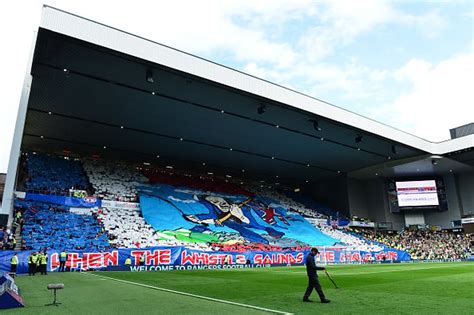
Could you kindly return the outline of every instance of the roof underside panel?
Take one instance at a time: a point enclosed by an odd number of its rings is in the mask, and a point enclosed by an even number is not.
[[[176,160],[203,162],[233,169],[245,169],[300,180],[332,176],[384,162],[390,157],[396,159],[420,155],[420,151],[378,136],[269,100],[213,82],[71,38],[40,28],[32,70],[33,82],[29,101],[23,146],[25,150],[51,147],[55,150],[65,149],[90,153],[103,153],[103,146],[121,156],[135,156],[152,157],[158,155]],[[152,70],[154,83],[150,83],[145,80],[147,70]],[[265,112],[259,115],[257,108],[265,104]],[[312,120],[317,120],[321,131],[315,130]],[[362,143],[356,143],[354,139],[359,135],[363,136]],[[396,146],[397,155],[392,152],[392,145]]]

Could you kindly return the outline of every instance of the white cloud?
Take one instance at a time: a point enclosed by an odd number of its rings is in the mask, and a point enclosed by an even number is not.
[[[442,16],[438,10],[432,10],[420,15],[413,15],[400,13],[395,17],[399,22],[404,23],[408,25],[414,26],[420,33],[429,38],[433,38],[437,36],[441,31],[447,27],[447,22]]]
[[[34,26],[39,24],[41,4],[37,4],[33,7],[25,1],[12,2],[3,3],[0,12],[0,29],[2,41],[2,48],[0,51],[0,69],[2,69],[2,74],[0,77],[1,94],[0,101],[0,172],[6,172],[18,107],[24,77],[31,48],[33,37]]]
[[[424,60],[411,60],[404,66],[393,74],[400,80],[406,79],[412,83],[412,90],[400,96],[392,102],[374,110],[370,116],[395,126],[402,126],[404,130],[423,138],[435,141],[442,141],[449,138],[449,129],[474,122],[474,89],[472,88],[474,80],[474,53],[469,53],[456,56],[434,65]]]
[[[372,29],[379,24],[392,20],[396,13],[392,7],[387,2],[374,0],[367,1],[328,1],[325,7],[326,9],[317,18],[322,22],[311,28],[300,38],[300,44],[306,54],[306,60],[313,62],[320,60],[331,54],[336,47],[349,44],[359,35]]]

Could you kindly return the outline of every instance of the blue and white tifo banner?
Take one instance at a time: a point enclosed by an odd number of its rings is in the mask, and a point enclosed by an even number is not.
[[[90,208],[101,207],[101,200],[94,197],[87,197],[81,198],[66,196],[61,196],[40,194],[30,193],[26,193],[25,200],[32,201],[36,201],[54,204],[61,205],[69,207],[77,207]]]
[[[132,262],[132,267],[139,266],[140,257],[144,255],[145,261],[143,271],[148,270],[159,271],[197,269],[220,269],[214,266],[237,266],[252,265],[276,266],[287,265],[303,265],[308,251],[257,252],[247,252],[243,253],[233,252],[209,252],[194,250],[183,247],[153,247],[141,249],[118,249],[105,252],[91,252],[79,251],[69,252],[66,267],[75,270],[131,270],[140,271],[139,268],[133,268],[125,265],[125,259],[130,258]],[[339,248],[321,248],[319,262],[336,263],[356,263],[365,260],[369,257],[373,257],[375,261],[390,261],[410,261],[410,255],[405,251],[391,250],[376,252],[347,251]],[[19,262],[16,273],[26,273],[28,269],[28,257],[33,251],[18,251]],[[49,249],[47,271],[56,271],[59,267],[59,251]],[[10,259],[16,251],[0,251],[0,271],[10,271]],[[207,267],[195,268],[187,266],[211,266]]]

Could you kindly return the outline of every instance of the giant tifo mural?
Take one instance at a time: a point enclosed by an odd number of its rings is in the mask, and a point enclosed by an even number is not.
[[[158,238],[169,240],[173,238],[182,241],[198,243],[202,242],[209,243],[258,243],[289,247],[305,245],[332,246],[339,241],[324,234],[298,214],[291,212],[273,200],[259,196],[238,195],[204,191],[186,187],[177,187],[165,184],[156,184],[140,186],[140,205],[145,220],[156,229]]]

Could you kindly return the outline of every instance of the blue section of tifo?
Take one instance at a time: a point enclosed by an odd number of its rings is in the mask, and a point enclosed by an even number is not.
[[[98,221],[91,215],[81,215],[69,212],[69,208],[50,204],[27,201],[21,201],[17,200],[14,207],[22,209],[24,221],[22,232],[22,239],[26,244],[26,248],[36,250],[41,250],[45,248],[54,248],[68,250],[74,250],[79,249],[93,251],[99,251],[106,250],[109,246],[107,234],[102,232]]]
[[[28,178],[26,182],[26,187],[28,191],[44,191],[53,192],[58,194],[73,187],[77,189],[87,189],[88,185],[88,181],[80,162],[56,156],[52,156],[39,154],[29,154],[27,161]]]
[[[94,198],[79,198],[67,196],[61,196],[40,194],[30,193],[26,193],[25,200],[32,201],[40,202],[65,206],[70,207],[92,208],[101,206],[101,200]]]
[[[187,196],[181,193],[173,192],[172,186],[163,187],[161,186],[163,195],[160,195],[162,199],[157,197],[144,194],[140,195],[140,205],[144,219],[157,231],[174,230],[181,228],[190,230],[196,227],[196,224],[185,219],[184,214],[191,214],[195,215],[206,212],[208,210],[198,202],[193,201],[190,195]],[[220,227],[214,226],[212,230],[222,232],[233,232],[233,230],[225,226]],[[193,203],[192,205],[184,202],[168,199],[168,196],[187,198],[191,198],[191,199],[182,199]],[[164,201],[163,199],[170,201],[168,202]],[[167,192],[169,195],[165,196]]]
[[[267,235],[278,238],[283,237],[300,241],[311,245],[330,246],[340,241],[330,237],[320,231],[298,214],[288,214],[285,208],[278,206],[278,202],[265,198],[255,197],[252,201],[240,206],[241,211],[249,223],[240,222],[235,219],[228,219],[221,225],[213,223],[201,224],[192,222],[185,217],[191,215],[199,219],[214,222],[222,213],[218,208],[205,200],[205,196],[209,195],[222,197],[230,204],[238,204],[244,201],[249,197],[244,196],[203,192],[184,187],[175,187],[167,185],[157,185],[153,186],[144,186],[140,188],[140,202],[143,215],[146,221],[158,231],[167,230],[175,230],[181,228],[199,230],[205,229],[216,232],[230,232],[237,233],[250,242],[269,243],[262,235]],[[274,209],[275,214],[271,223],[264,220],[264,212],[261,205],[269,206]]]

